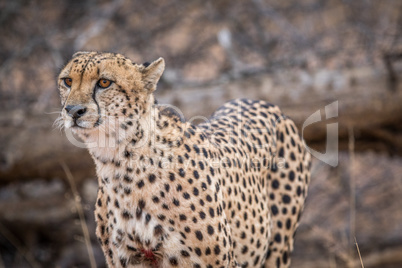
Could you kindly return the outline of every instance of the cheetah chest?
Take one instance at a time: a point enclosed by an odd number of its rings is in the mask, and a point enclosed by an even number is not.
[[[106,183],[105,192],[99,194],[104,196],[106,200],[107,206],[103,208],[99,208],[97,213],[105,215],[105,220],[104,224],[107,228],[107,232],[109,236],[109,241],[112,245],[111,250],[113,251],[113,255],[118,256],[119,260],[123,259],[132,264],[138,264],[142,263],[155,264],[163,257],[165,250],[163,245],[167,242],[172,243],[172,234],[168,234],[166,229],[162,226],[153,212],[145,206],[145,201],[141,198],[137,199],[131,191],[129,195],[126,186],[120,184],[116,185]]]
[[[116,226],[112,229],[111,240],[119,257],[128,258],[131,264],[147,263],[156,264],[163,256],[163,241],[168,238],[165,234],[162,226],[147,212],[139,208],[133,213],[127,208],[123,208],[119,210],[115,210],[115,215],[113,218],[113,222]]]

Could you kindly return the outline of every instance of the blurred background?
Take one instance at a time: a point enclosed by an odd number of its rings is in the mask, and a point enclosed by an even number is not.
[[[187,119],[196,116],[208,116],[225,101],[240,97],[266,100],[279,105],[301,128],[307,117],[319,109],[325,120],[324,106],[338,100],[339,116],[305,127],[304,135],[307,145],[321,152],[325,152],[326,124],[339,123],[339,165],[334,168],[314,158],[312,181],[304,213],[297,235],[291,267],[362,267],[383,268],[402,267],[402,74],[402,0],[296,0],[204,1],[126,0],[106,1],[84,0],[61,1],[55,0],[0,0],[0,267],[105,267],[103,256],[94,234],[93,208],[97,189],[94,165],[87,152],[70,144],[63,133],[51,126],[61,109],[56,84],[56,75],[75,51],[90,50],[119,52],[139,63],[165,57],[167,67],[156,93],[159,103],[170,103],[181,109]]]

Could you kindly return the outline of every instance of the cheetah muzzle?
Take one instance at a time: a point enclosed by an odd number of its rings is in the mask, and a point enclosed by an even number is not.
[[[87,146],[90,154],[95,161],[99,185],[95,214],[97,224],[96,233],[106,258],[109,267],[288,267],[293,246],[293,239],[303,207],[310,175],[310,157],[293,121],[283,115],[278,107],[263,101],[239,99],[226,103],[215,112],[208,122],[196,125],[184,121],[171,109],[155,104],[153,93],[164,70],[164,60],[161,58],[149,64],[136,64],[118,53],[77,52],[62,70],[57,81],[62,104],[61,120],[65,128],[76,134]]]

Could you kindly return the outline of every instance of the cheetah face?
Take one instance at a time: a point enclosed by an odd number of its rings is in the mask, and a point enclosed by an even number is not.
[[[89,134],[97,129],[101,129],[107,132],[110,131],[108,122],[114,122],[113,129],[119,128],[121,126],[134,126],[139,119],[146,114],[150,107],[149,98],[152,92],[156,89],[156,85],[164,69],[164,60],[161,58],[150,64],[135,64],[120,54],[108,53],[86,52],[77,52],[62,70],[58,78],[58,86],[60,93],[62,106],[61,117],[66,129],[70,128],[77,133],[85,133]]]

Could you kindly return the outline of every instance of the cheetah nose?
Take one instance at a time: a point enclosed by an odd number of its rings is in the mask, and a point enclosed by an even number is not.
[[[87,108],[81,105],[68,105],[65,107],[65,111],[66,109],[68,115],[70,115],[73,119],[77,119],[84,115],[86,113],[87,109]]]

